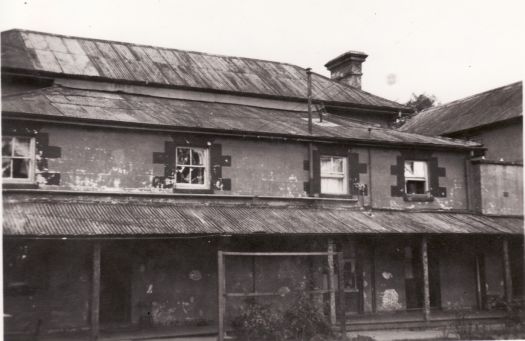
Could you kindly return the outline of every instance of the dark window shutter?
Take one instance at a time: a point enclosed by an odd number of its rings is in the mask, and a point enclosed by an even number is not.
[[[320,155],[318,150],[313,150],[312,152],[313,164],[313,175],[312,184],[310,187],[310,191],[311,189],[310,195],[320,194],[321,192],[321,187],[320,166]]]
[[[216,182],[222,178],[222,145],[218,144],[213,144],[210,148],[210,165],[211,183],[211,187],[214,188]]]
[[[359,154],[357,153],[348,153],[348,169],[349,167],[348,175],[349,179],[348,184],[350,188],[349,193],[354,196],[359,194],[359,190],[354,186],[354,184],[359,182],[360,175],[359,174]]]
[[[175,143],[173,142],[165,142],[165,154],[166,152],[165,159],[165,177],[168,178],[173,178],[174,180],[175,174]]]

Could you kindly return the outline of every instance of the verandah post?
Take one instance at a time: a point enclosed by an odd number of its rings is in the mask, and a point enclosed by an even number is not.
[[[344,259],[343,252],[338,252],[338,280],[339,298],[340,320],[341,326],[342,340],[346,340],[346,314],[345,303],[344,280]]]
[[[423,285],[424,305],[423,310],[424,320],[427,321],[429,320],[430,312],[430,303],[429,282],[429,278],[428,255],[428,244],[426,236],[422,236],[421,243],[422,269],[423,267]]]
[[[329,254],[327,259],[328,261],[328,289],[330,290],[329,297],[330,317],[330,321],[333,326],[336,322],[336,294],[334,290],[335,288],[335,282],[334,259],[334,243],[332,239],[328,239],[328,252]]]
[[[101,249],[101,245],[99,241],[95,241],[93,245],[93,251],[92,286],[91,309],[91,340],[94,341],[98,340],[99,336],[99,317],[100,295],[100,283]]]
[[[224,324],[225,302],[225,283],[224,262],[224,258],[223,251],[219,250],[218,253],[218,341],[224,341]]]
[[[508,239],[505,237],[503,240],[503,251],[504,267],[505,295],[507,306],[507,310],[511,310],[512,294],[512,282],[510,264],[509,250]]]

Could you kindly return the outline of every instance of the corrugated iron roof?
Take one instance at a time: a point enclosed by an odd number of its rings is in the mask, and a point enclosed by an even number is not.
[[[443,105],[427,109],[416,115],[400,128],[401,131],[409,132],[432,136],[446,135],[507,120],[518,117],[523,115],[522,81],[481,93]]]
[[[7,236],[115,236],[214,234],[248,234],[257,233],[280,234],[346,234],[353,233],[376,234],[382,233],[495,234],[523,234],[523,218],[491,217],[472,214],[454,213],[390,211],[376,211],[368,212],[352,209],[321,208],[296,206],[288,207],[213,204],[209,202],[203,204],[145,200],[134,200],[130,201],[114,200],[97,201],[93,197],[90,201],[56,200],[3,200],[3,233]]]
[[[9,30],[2,33],[2,68],[30,72],[48,73],[59,76],[87,77],[94,79],[107,79],[128,82],[134,82],[249,94],[304,99],[306,95],[306,72],[304,68],[284,63],[246,58],[216,55],[126,43],[74,37],[22,30]],[[341,84],[321,75],[313,73],[312,78],[312,93],[314,100],[372,107],[379,107],[405,111],[410,109],[398,103],[376,96],[362,90]]]
[[[47,88],[34,90],[21,94],[7,95],[2,98],[2,109],[4,113],[19,114],[48,118],[95,120],[106,123],[111,122],[160,126],[160,127],[187,128],[231,132],[247,132],[262,134],[311,137],[329,139],[342,139],[382,143],[405,144],[417,144],[442,147],[459,148],[472,148],[480,145],[475,143],[445,138],[430,137],[402,132],[396,130],[369,126],[341,116],[326,114],[323,119],[323,124],[313,124],[313,133],[309,134],[308,129],[307,112],[290,111],[233,104],[205,102],[163,98],[132,94],[65,88],[58,85]]]

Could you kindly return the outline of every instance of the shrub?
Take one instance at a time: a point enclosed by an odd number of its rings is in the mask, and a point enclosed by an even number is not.
[[[255,301],[255,299],[248,299],[245,304],[240,309],[240,314],[232,320],[232,326],[235,334],[239,340],[268,341],[280,341],[284,339],[282,322],[283,318],[282,314],[279,310],[273,309],[270,304],[262,304]]]
[[[312,298],[303,292],[299,292],[292,306],[284,314],[284,323],[286,327],[285,333],[288,338],[302,341],[314,338],[322,340],[333,336],[332,326],[323,313],[321,308],[310,299]]]

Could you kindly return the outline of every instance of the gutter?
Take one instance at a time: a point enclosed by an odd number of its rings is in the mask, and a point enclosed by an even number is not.
[[[204,128],[199,129],[173,126],[165,128],[159,125],[129,122],[111,121],[110,120],[104,121],[95,119],[77,118],[67,118],[55,116],[26,113],[2,112],[3,119],[34,122],[51,123],[59,125],[72,125],[86,127],[125,129],[143,131],[205,135],[213,134],[215,136],[225,137],[252,138],[266,140],[271,140],[288,141],[325,143],[332,144],[337,143],[352,144],[356,146],[369,146],[393,148],[405,147],[406,148],[413,148],[416,146],[423,149],[458,150],[464,151],[471,150],[487,150],[480,146],[448,145],[413,142],[396,142],[360,139],[331,137],[300,135],[292,135],[265,133],[237,130],[239,131],[232,131],[220,129]]]

